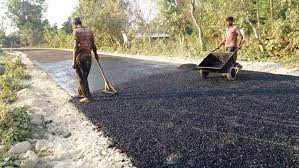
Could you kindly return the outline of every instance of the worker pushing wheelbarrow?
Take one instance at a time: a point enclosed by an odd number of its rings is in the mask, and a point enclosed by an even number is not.
[[[226,75],[229,80],[235,80],[240,69],[236,67],[242,65],[236,64],[235,59],[235,55],[236,55],[238,50],[237,50],[233,52],[212,52],[199,64],[197,68],[199,71],[201,76],[205,78],[206,77],[208,76],[210,72],[222,73],[222,74]]]
[[[243,35],[238,27],[233,24],[234,20],[234,18],[230,16],[226,18],[227,26],[226,34],[224,39],[220,45],[214,50],[199,64],[197,69],[200,71],[200,75],[203,77],[207,77],[208,76],[210,72],[216,72],[225,74],[229,80],[235,80],[237,76],[237,73],[243,68],[240,64],[236,62],[237,58],[237,53],[244,41]],[[224,44],[226,51],[227,52],[214,52],[216,51],[222,47]],[[240,37],[240,41],[238,46],[238,37]]]

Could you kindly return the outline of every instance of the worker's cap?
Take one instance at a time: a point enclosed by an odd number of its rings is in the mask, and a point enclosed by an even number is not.
[[[73,18],[73,22],[72,20],[73,24],[82,24],[81,19],[80,17],[77,17]]]

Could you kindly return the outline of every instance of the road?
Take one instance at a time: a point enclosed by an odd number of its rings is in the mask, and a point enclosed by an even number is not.
[[[75,74],[75,70],[71,69],[72,63],[72,52],[68,51],[58,50],[54,50],[36,49],[34,50],[20,49],[15,51],[21,51],[26,54],[27,54],[30,59],[43,70],[49,74],[57,83],[71,95],[76,95],[77,79]],[[119,57],[112,57],[101,55],[100,61],[107,76],[110,81],[116,86],[124,82],[129,81],[133,79],[137,79],[144,76],[148,76],[153,74],[165,72],[175,69],[174,65],[167,64],[159,62],[144,61],[140,60],[123,58]],[[94,92],[102,90],[104,86],[104,82],[101,75],[99,70],[94,60],[93,61],[90,74],[88,79],[91,91]]]
[[[99,130],[103,131],[113,142],[112,147],[116,147],[129,156],[136,167],[299,167],[299,77],[258,72],[244,71],[240,73],[237,81],[232,82],[216,74],[206,79],[201,79],[196,71],[186,68],[177,68],[173,65],[161,63],[103,56],[102,63],[119,90],[120,94],[116,96],[108,96],[97,91],[93,93],[96,102],[86,105],[79,104],[77,99],[72,100],[75,106],[82,111]],[[65,83],[64,79],[75,81],[70,65],[71,53],[57,50],[25,51],[25,53],[34,61],[60,83]],[[67,84],[69,89],[74,91],[74,84]],[[98,80],[90,83],[97,85],[102,82]],[[92,72],[91,78],[95,77],[98,72]]]

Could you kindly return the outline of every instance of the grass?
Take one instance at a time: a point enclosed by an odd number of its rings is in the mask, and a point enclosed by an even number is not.
[[[13,108],[6,104],[0,104],[0,142],[1,146],[0,153],[0,158],[3,157],[13,143],[13,142],[18,141],[22,141],[26,139],[31,132],[32,126],[30,123],[30,118],[28,114],[28,110],[25,108]]]
[[[29,77],[25,68],[20,59],[20,58],[4,53],[0,58],[0,65],[4,66],[6,70],[4,74],[0,76],[0,91],[1,89],[0,98],[0,102],[5,103],[10,103],[16,100],[16,92],[20,90],[25,87],[21,84],[21,80],[25,79]]]
[[[288,68],[299,68],[299,52],[297,55],[290,57],[285,57],[284,60],[284,66]]]
[[[13,143],[17,141],[23,141],[30,136],[31,131],[33,127],[30,123],[30,118],[28,114],[28,109],[23,107],[11,107],[10,104],[16,100],[16,93],[25,87],[21,83],[22,80],[28,78],[29,76],[24,65],[22,64],[21,59],[17,57],[4,52],[0,52],[0,65],[5,67],[5,73],[2,75],[0,75],[0,160],[5,157],[5,154]]]

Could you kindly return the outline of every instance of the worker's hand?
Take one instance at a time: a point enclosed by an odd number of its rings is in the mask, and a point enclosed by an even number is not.
[[[75,63],[73,63],[72,67],[73,69],[77,69],[77,64]]]
[[[221,48],[219,46],[212,51],[213,52],[214,52],[219,49]]]
[[[98,60],[99,60],[99,58],[98,54],[95,54],[95,59]]]
[[[219,49],[223,46],[225,42],[222,42],[222,43],[218,45],[217,49]]]

